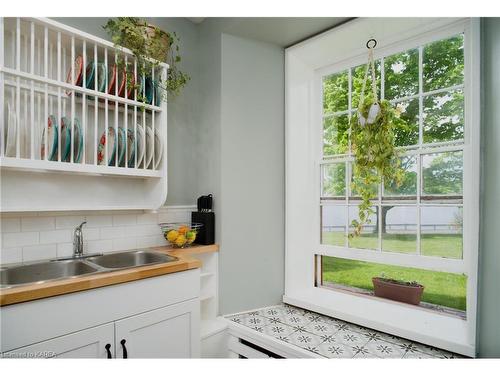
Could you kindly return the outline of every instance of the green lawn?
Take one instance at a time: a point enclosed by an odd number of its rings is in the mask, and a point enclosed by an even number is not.
[[[424,270],[420,269],[388,265],[323,256],[322,259],[323,281],[335,283],[369,290],[373,290],[372,277],[379,276],[383,273],[385,277],[396,279],[411,281],[416,281],[425,286],[422,301],[462,310],[466,310],[466,275]]]
[[[421,234],[421,255],[462,259],[462,236],[459,234]],[[416,253],[416,234],[383,234],[382,241],[382,249],[389,252],[410,253]],[[363,234],[360,236],[349,240],[349,246],[354,248],[371,249],[378,249],[378,234]],[[322,243],[325,244],[344,246],[345,236],[343,232],[323,232]]]

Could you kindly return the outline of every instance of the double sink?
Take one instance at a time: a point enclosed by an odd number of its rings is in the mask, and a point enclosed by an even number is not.
[[[132,251],[120,252],[101,255],[103,254],[82,257],[59,259],[0,268],[0,288],[7,288],[25,284],[40,283],[61,279],[78,277],[98,273],[108,272],[130,268],[170,262],[178,260],[178,258],[158,252],[150,250],[136,250]]]

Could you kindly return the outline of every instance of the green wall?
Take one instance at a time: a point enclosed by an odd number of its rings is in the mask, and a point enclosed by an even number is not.
[[[481,207],[480,238],[479,279],[478,349],[480,357],[500,357],[500,242],[498,236],[500,220],[500,18],[484,18],[482,22],[482,127]]]

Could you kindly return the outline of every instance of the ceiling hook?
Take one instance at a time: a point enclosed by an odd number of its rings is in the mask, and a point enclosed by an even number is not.
[[[377,42],[376,40],[372,38],[367,41],[366,46],[369,49],[373,49],[377,46]]]

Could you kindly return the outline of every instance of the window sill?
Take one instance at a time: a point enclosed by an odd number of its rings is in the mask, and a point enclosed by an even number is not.
[[[347,293],[353,295],[360,296],[386,302],[405,306],[417,309],[421,309],[427,311],[464,320],[466,320],[466,312],[460,310],[425,302],[421,302],[420,305],[412,305],[392,300],[376,297],[371,291],[363,289],[339,284],[331,283],[324,283],[324,285],[317,287]]]

